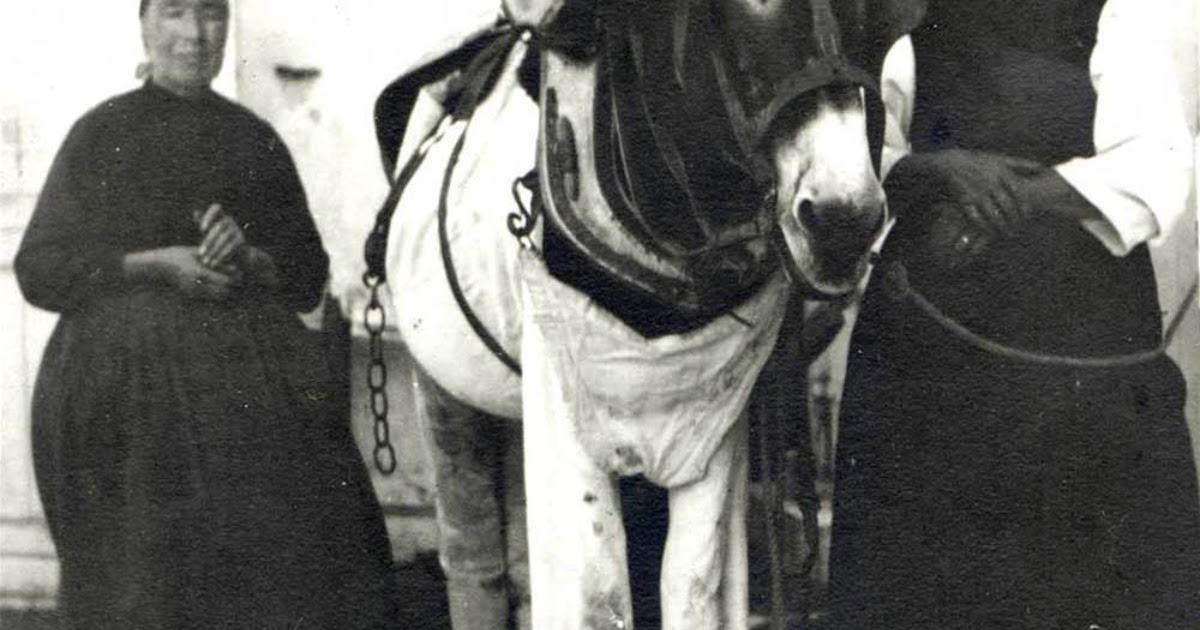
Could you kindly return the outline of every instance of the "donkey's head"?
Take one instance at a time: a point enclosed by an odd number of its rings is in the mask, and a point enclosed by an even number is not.
[[[768,231],[792,276],[816,294],[837,295],[852,291],[865,272],[868,250],[886,223],[884,197],[876,169],[883,128],[878,86],[883,57],[894,41],[917,24],[923,13],[923,0],[594,0],[573,0],[596,9],[604,32],[613,104],[624,122],[644,119],[637,158],[653,176],[643,176],[628,167],[631,196],[661,216],[644,221],[653,228],[656,220],[672,229],[659,230],[658,241],[676,241],[678,251],[693,253],[696,268],[721,267],[735,278],[767,252],[747,246],[741,263],[730,251],[731,235]],[[699,228],[689,231],[679,226],[678,211],[662,209],[682,206]],[[775,207],[764,210],[764,197]],[[565,9],[581,6],[566,0]]]
[[[839,295],[853,290],[864,273],[870,247],[884,228],[886,207],[877,169],[883,129],[882,113],[877,86],[883,58],[895,39],[916,26],[924,10],[920,0],[715,0],[728,47],[720,53],[731,68],[732,91],[743,112],[750,143],[770,165],[778,223],[775,241],[792,275],[820,295]]]
[[[869,248],[884,226],[885,203],[876,168],[883,128],[878,79],[884,55],[898,37],[914,27],[923,13],[923,0],[537,0],[557,9],[538,19],[540,40],[552,49],[543,86],[543,157],[549,214],[575,248],[607,273],[658,297],[697,320],[727,311],[775,270],[780,257],[794,279],[815,295],[838,296],[854,290],[865,271]]]

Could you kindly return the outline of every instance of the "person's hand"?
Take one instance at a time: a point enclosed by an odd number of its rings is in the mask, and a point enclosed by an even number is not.
[[[241,228],[231,216],[224,212],[220,204],[211,204],[208,209],[197,217],[197,222],[203,237],[199,247],[199,255],[203,264],[214,270],[228,269],[231,264],[236,265],[246,246],[246,238]]]
[[[916,204],[928,207],[945,202],[961,215],[963,224],[960,239],[965,236],[968,246],[970,241],[981,242],[1015,235],[1038,210],[1038,204],[1031,203],[1025,189],[1030,178],[1046,170],[1042,165],[1030,161],[984,152],[951,149],[937,152],[912,154],[900,162],[891,175],[897,179],[889,188],[889,198],[900,197],[899,205]]]
[[[219,300],[228,296],[232,287],[239,281],[238,272],[224,273],[210,268],[203,263],[196,248],[188,246],[171,246],[157,249],[127,254],[123,261],[123,269],[128,277],[148,282],[164,283],[174,287],[187,296],[200,299]]]

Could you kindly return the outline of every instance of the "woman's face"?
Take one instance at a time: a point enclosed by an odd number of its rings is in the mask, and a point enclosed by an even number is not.
[[[220,70],[228,29],[229,9],[228,0],[151,0],[141,20],[144,45],[151,65],[151,76],[155,84],[181,95],[188,96],[207,89]]]

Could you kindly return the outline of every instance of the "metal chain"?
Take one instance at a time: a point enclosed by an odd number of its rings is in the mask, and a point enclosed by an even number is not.
[[[364,310],[364,322],[369,338],[369,363],[367,378],[375,441],[374,460],[377,470],[386,475],[393,473],[397,466],[397,455],[391,442],[388,421],[389,402],[386,389],[387,379],[383,334],[386,324],[386,314],[379,297],[380,286],[386,282],[385,259],[391,220],[403,192],[432,147],[444,134],[453,120],[453,116],[444,116],[437,126],[429,132],[397,176],[381,209],[376,217],[376,222],[365,244],[364,252],[367,269],[363,276],[363,283],[370,292],[370,297]]]
[[[370,291],[370,297],[364,310],[364,324],[368,333],[369,345],[369,361],[367,373],[367,383],[370,399],[370,407],[373,418],[373,430],[375,442],[373,457],[376,468],[384,475],[391,475],[397,467],[397,456],[390,439],[390,428],[388,422],[389,401],[386,388],[387,380],[387,367],[385,362],[383,333],[386,326],[386,312],[379,298],[379,290],[383,279],[369,271],[364,274],[363,281]]]

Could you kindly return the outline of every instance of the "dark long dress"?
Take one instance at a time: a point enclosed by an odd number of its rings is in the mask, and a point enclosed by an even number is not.
[[[1042,367],[1003,359],[957,341],[920,312],[888,297],[884,281],[874,278],[853,335],[837,457],[831,586],[839,627],[850,629],[1200,629],[1200,523],[1195,472],[1184,414],[1185,385],[1177,366],[1168,357],[1119,370]],[[1094,0],[1020,0],[932,2],[925,26],[914,34],[918,91],[912,134],[915,151],[934,151],[954,147],[992,151],[1052,164],[1090,153],[1095,98],[1087,73],[1101,2]],[[1066,220],[1044,219],[1028,226],[1018,237],[993,243],[973,265],[954,273],[932,264],[910,266],[913,284],[944,310],[982,333],[1016,346],[1054,353],[1096,356],[1154,348],[1161,336],[1159,305],[1148,251],[1141,245],[1125,258],[1113,257],[1093,235]],[[906,215],[888,240],[883,260],[920,261],[929,217]]]
[[[337,386],[320,368],[294,312],[312,308],[320,298],[328,265],[289,154],[271,128],[244,109],[214,94],[189,101],[150,84],[101,104],[75,124],[56,159],[15,262],[18,278],[28,301],[62,315],[45,352],[35,391],[33,433],[36,476],[61,565],[60,607],[70,625],[81,628],[376,628],[388,625],[393,605],[389,547],[380,511],[339,404],[329,396]],[[283,283],[278,289],[240,287],[227,301],[191,300],[172,288],[122,283],[118,267],[123,253],[175,245],[198,245],[201,237],[191,215],[218,201],[243,227],[248,241],[272,255]]]

